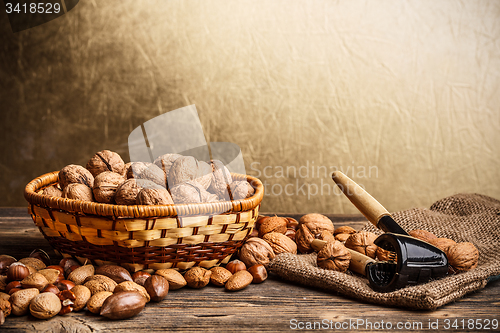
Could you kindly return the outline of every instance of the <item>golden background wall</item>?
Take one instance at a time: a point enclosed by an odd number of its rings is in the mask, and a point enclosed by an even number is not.
[[[257,175],[268,186],[261,210],[269,212],[293,212],[356,213],[355,208],[335,190],[329,176],[332,170],[340,168],[357,181],[391,211],[431,205],[437,199],[459,192],[477,192],[500,199],[500,3],[496,1],[202,1],[82,1],[66,15],[43,25],[13,35],[5,12],[0,13],[0,90],[1,128],[0,203],[4,206],[26,205],[22,195],[24,185],[34,177],[72,163],[85,165],[94,152],[104,149],[115,150],[128,159],[127,137],[131,130],[158,114],[195,103],[208,141],[229,141],[241,146],[248,174]]]

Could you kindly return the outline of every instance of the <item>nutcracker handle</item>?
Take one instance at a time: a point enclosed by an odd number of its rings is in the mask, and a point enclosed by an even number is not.
[[[362,275],[366,276],[366,269],[367,265],[377,262],[375,260],[354,250],[348,249],[351,255],[351,258],[349,266],[350,270]],[[327,242],[323,240],[318,239],[314,239],[311,244],[312,248],[317,251],[321,250]]]
[[[378,228],[378,224],[380,219],[385,216],[391,216],[389,212],[374,198],[355,182],[343,173],[339,171],[334,171],[331,177],[340,189],[354,205],[374,226]]]

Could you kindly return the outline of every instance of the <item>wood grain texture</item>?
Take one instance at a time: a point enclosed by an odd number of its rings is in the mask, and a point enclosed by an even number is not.
[[[415,330],[424,331],[429,330],[429,320],[435,323],[437,319],[442,330],[445,319],[500,319],[500,303],[498,299],[500,288],[500,281],[490,282],[485,289],[435,311],[412,311],[361,303],[351,299],[319,290],[282,281],[277,277],[272,275],[263,284],[253,285],[239,292],[228,292],[221,288],[210,286],[197,290],[185,288],[169,292],[165,300],[159,303],[149,303],[139,315],[128,320],[112,321],[85,311],[64,316],[57,316],[47,321],[42,321],[30,316],[19,317],[9,316],[1,328],[2,332],[127,332],[140,331],[144,332],[163,331],[220,331],[256,332],[261,331],[289,331],[294,324],[290,321],[295,319],[299,322],[321,323],[324,319],[327,324],[356,322],[360,321],[378,323],[384,319],[384,323],[391,322],[394,326],[399,322],[409,325],[414,325]],[[53,257],[54,262],[58,259],[31,220],[25,208],[0,208],[0,252],[12,255],[18,258],[29,255],[33,248],[45,248]],[[367,222],[361,215],[341,216],[330,215],[335,226],[348,225],[358,229]],[[371,330],[367,323],[356,327],[357,330]],[[299,215],[279,214],[300,219]],[[344,331],[355,331],[352,326]]]

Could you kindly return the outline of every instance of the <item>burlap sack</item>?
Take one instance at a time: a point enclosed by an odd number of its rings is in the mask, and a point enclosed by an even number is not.
[[[287,280],[341,294],[364,302],[417,309],[434,309],[458,299],[471,292],[484,288],[489,281],[498,278],[500,271],[500,201],[489,197],[477,194],[459,194],[441,200],[433,204],[430,209],[423,209],[417,208],[392,214],[395,220],[406,230],[422,229],[430,231],[439,237],[444,237],[452,239],[458,242],[467,241],[471,242],[478,248],[480,255],[477,268],[470,271],[450,276],[424,284],[405,288],[388,293],[379,293],[372,290],[365,278],[351,273],[343,273],[325,270],[317,267],[316,262],[316,254],[299,255],[287,254],[278,255],[270,264],[268,268],[274,273]],[[368,223],[363,229],[381,234],[381,232]]]

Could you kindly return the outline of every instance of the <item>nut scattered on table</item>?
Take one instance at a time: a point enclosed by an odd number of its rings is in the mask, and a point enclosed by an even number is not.
[[[184,274],[184,278],[186,281],[188,286],[192,288],[196,288],[197,289],[205,287],[210,281],[211,271],[201,267],[194,267],[190,269]]]
[[[276,256],[272,248],[267,242],[260,238],[256,237],[252,237],[245,242],[240,249],[239,256],[240,260],[246,264],[247,268],[256,264],[262,264],[265,266]]]
[[[105,299],[100,311],[100,315],[114,320],[125,319],[135,316],[143,310],[146,304],[146,300],[140,292],[134,291],[122,291],[113,294]]]
[[[237,291],[241,290],[245,288],[252,283],[253,277],[251,273],[246,270],[241,270],[232,275],[228,280],[225,285],[225,289],[229,291]]]
[[[315,236],[319,234],[323,231],[328,231],[333,234],[334,228],[332,221],[327,217],[321,214],[312,213],[304,215],[299,221],[299,226],[296,233],[296,241],[299,252],[304,253],[309,253],[313,251],[310,245],[315,238]]]
[[[336,240],[331,240],[326,243],[317,254],[317,263],[319,267],[329,270],[344,272],[349,268],[351,257],[349,250],[340,242]]]
[[[177,270],[173,269],[160,269],[154,273],[163,277],[168,281],[170,290],[176,290],[186,286],[187,283],[185,279],[182,274],[180,274]]]
[[[210,282],[216,286],[222,287],[232,275],[232,273],[227,269],[223,267],[219,266],[210,269],[211,273],[212,273],[210,277]]]
[[[35,296],[31,301],[29,307],[30,313],[35,317],[41,319],[48,319],[53,317],[59,313],[61,309],[61,302],[58,297],[58,296],[52,293],[42,293]]]

